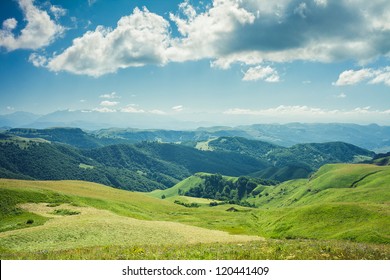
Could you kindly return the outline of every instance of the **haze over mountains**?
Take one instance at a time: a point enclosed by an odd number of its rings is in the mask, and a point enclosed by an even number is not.
[[[149,191],[158,188],[162,189],[170,187],[192,174],[199,172],[217,173],[233,176],[241,176],[245,175],[280,181],[306,177],[326,163],[357,162],[373,158],[375,153],[348,143],[338,142],[331,142],[319,144],[297,144],[290,147],[285,147],[267,142],[232,136],[217,137],[218,133],[233,132],[235,130],[195,131],[154,131],[106,130],[88,133],[78,128],[53,128],[44,130],[32,129],[12,129],[0,134],[0,176],[6,178],[56,180],[74,179],[91,181],[129,190]],[[245,133],[239,129],[237,132]]]
[[[284,146],[290,146],[301,143],[319,143],[340,141],[348,143],[377,152],[386,152],[390,150],[390,126],[381,126],[374,124],[364,125],[345,123],[309,123],[261,124],[233,126],[210,126],[214,123],[188,122],[175,119],[171,116],[144,114],[131,114],[119,113],[111,114],[92,111],[88,112],[63,110],[44,115],[40,115],[24,112],[17,112],[6,115],[0,115],[0,127],[4,130],[12,128],[31,128],[42,129],[56,127],[77,127],[88,131],[90,135],[102,138],[116,138],[134,142],[145,140],[150,141],[175,142],[202,141],[223,136],[236,136],[256,140],[260,140]]]

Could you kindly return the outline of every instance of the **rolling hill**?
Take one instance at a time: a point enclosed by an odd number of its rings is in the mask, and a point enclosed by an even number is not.
[[[181,180],[196,172],[224,173],[230,175],[239,175],[253,172],[266,166],[263,162],[248,156],[222,152],[213,153],[197,150],[193,148],[175,144],[151,143],[143,143],[136,145],[119,144],[93,149],[80,149],[64,144],[52,143],[42,139],[24,138],[17,136],[5,136],[0,141],[0,177],[7,178],[49,180],[82,180],[94,182],[129,190],[148,191],[155,189],[164,189],[172,186]]]
[[[254,216],[263,235],[278,238],[325,238],[348,239],[361,242],[366,241],[371,242],[390,243],[390,214],[389,210],[390,192],[390,168],[367,164],[331,164],[322,167],[308,179],[291,180],[275,186],[260,185],[241,199],[254,205],[259,209]],[[204,174],[187,178],[172,188],[161,191],[153,191],[148,195],[159,198],[163,195],[171,201],[186,199],[182,195],[192,195],[191,189],[196,189],[204,183]],[[237,181],[237,177],[229,180]]]
[[[200,183],[205,178],[193,176],[164,191],[155,191],[149,194],[129,192],[92,183],[76,181],[35,181],[0,179],[0,255],[2,259],[81,258],[99,259],[106,258],[192,258],[226,258],[299,258],[303,256],[320,259],[349,258],[362,259],[369,258],[390,259],[390,230],[389,193],[390,167],[365,164],[333,164],[322,167],[309,179],[292,180],[278,185],[257,189],[258,194],[245,198],[256,204],[259,208],[250,208],[234,205],[235,211],[226,211],[233,206],[224,204],[209,207],[205,202],[195,209],[173,203],[173,199],[188,199],[178,195],[178,190],[188,190]],[[161,193],[167,194],[167,199],[161,199]],[[226,176],[226,180],[237,180]]]
[[[206,141],[220,137],[241,137],[253,140],[259,140],[281,146],[290,147],[297,144],[310,143],[343,142],[348,143],[377,152],[388,152],[390,147],[390,126],[346,124],[340,123],[317,123],[259,124],[231,127],[224,126],[210,127],[201,127],[191,130],[186,126],[186,130],[150,129],[124,128],[106,128],[110,127],[122,127],[126,122],[121,125],[106,124],[96,123],[96,119],[83,120],[81,118],[94,116],[98,118],[108,115],[96,112],[92,114],[87,114],[80,111],[58,111],[48,117],[36,116],[21,112],[14,114],[0,116],[0,127],[22,128],[31,127],[28,132],[21,130],[8,130],[8,133],[14,133],[19,136],[26,137],[32,133],[37,134],[32,138],[51,136],[58,133],[54,131],[63,127],[79,127],[90,131],[86,132],[91,141],[75,143],[81,147],[86,144],[91,148],[91,144],[96,146],[96,141],[103,145],[123,143],[134,143],[142,141],[156,141],[174,143],[178,143]],[[154,127],[157,120],[153,118]],[[74,118],[70,120],[63,121],[67,118]],[[30,122],[36,120],[35,124]]]
[[[222,137],[206,141],[210,150],[200,150],[190,146],[170,143],[150,142],[141,142],[133,144],[121,144],[107,145],[111,142],[120,142],[126,140],[92,136],[80,129],[68,128],[55,128],[45,130],[23,129],[14,129],[0,135],[0,177],[21,179],[56,180],[82,180],[94,182],[129,190],[148,191],[155,189],[163,189],[171,187],[181,180],[197,172],[217,173],[229,176],[250,176],[281,181],[298,178],[304,178],[324,164],[343,162],[351,162],[373,158],[374,153],[352,145],[340,142],[316,144],[299,144],[288,148],[264,142],[237,137]]]

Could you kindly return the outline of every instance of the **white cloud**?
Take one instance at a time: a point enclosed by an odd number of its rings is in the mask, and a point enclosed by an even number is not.
[[[341,73],[337,81],[333,84],[337,86],[341,86],[352,85],[357,84],[364,81],[368,82],[370,84],[375,84],[382,83],[390,87],[390,67],[385,67],[380,69],[365,68],[358,70],[347,70]]]
[[[361,0],[278,0],[270,1],[248,0],[212,0],[209,5],[200,4],[201,8],[192,5],[186,0],[178,6],[178,12],[169,14],[170,23],[160,15],[136,8],[133,13],[120,19],[115,28],[99,26],[95,29],[74,40],[71,46],[47,60],[46,67],[55,72],[64,71],[97,77],[109,73],[113,73],[120,69],[143,66],[149,64],[164,65],[170,62],[181,62],[205,59],[211,60],[211,66],[226,69],[235,63],[242,63],[249,66],[296,61],[311,61],[328,62],[351,60],[363,65],[381,56],[390,56],[389,34],[390,30],[390,1],[380,0],[365,1]],[[342,78],[339,83],[353,83],[353,79],[360,79],[356,76]],[[279,81],[277,74],[268,78],[269,83]],[[3,31],[13,27],[14,22],[8,21]],[[376,81],[386,83],[388,77],[384,75]],[[172,37],[171,29],[177,28],[178,36]]]
[[[383,83],[388,86],[390,86],[390,67],[386,67],[376,72],[376,76],[371,80],[370,81],[369,83],[374,84]]]
[[[225,114],[232,115],[266,115],[270,116],[283,115],[292,115],[290,114],[299,115],[321,115],[339,112],[336,110],[326,110],[319,108],[304,106],[290,106],[280,105],[280,106],[273,108],[264,109],[258,110],[245,109],[239,108],[230,109],[224,112]]]
[[[80,103],[85,103],[87,101],[84,99],[79,100]]]
[[[343,99],[347,97],[348,96],[344,93],[340,93],[339,95],[336,95],[336,99],[337,98]]]
[[[109,99],[114,99],[121,98],[121,96],[118,96],[116,92],[112,92],[108,94],[104,94],[99,96],[100,98]]]
[[[102,108],[94,108],[92,111],[104,113],[113,113],[118,111],[115,109],[104,107],[100,107]]]
[[[307,9],[307,4],[303,2],[302,2],[294,9],[294,13],[297,14],[303,18],[306,18],[306,15],[308,8]]]
[[[155,109],[154,110],[150,110],[149,113],[159,115],[166,115],[167,113],[161,110]]]
[[[314,0],[315,4],[322,7],[326,7],[328,3],[327,4],[327,0]]]
[[[104,102],[103,100],[100,104],[100,106],[105,106],[110,107],[115,106],[119,104],[119,102],[112,101],[106,100]]]
[[[314,121],[324,121],[326,122],[335,121],[339,122],[348,121],[363,123],[361,122],[376,122],[380,121],[387,122],[390,116],[390,109],[384,110],[375,110],[368,106],[366,107],[359,107],[349,110],[327,109],[305,106],[288,106],[282,105],[277,107],[257,110],[241,108],[235,108],[227,110],[223,113],[226,115],[248,117],[253,121],[257,118],[262,120],[283,121],[291,122],[296,121],[305,121],[309,120]]]
[[[258,66],[249,68],[244,74],[243,81],[252,81],[263,80],[267,82],[279,82],[280,78],[277,71],[269,66],[264,67],[260,65]]]
[[[168,53],[171,60],[178,61],[195,60],[205,58],[213,59],[212,66],[227,69],[233,63],[244,63],[248,65],[254,65],[265,62],[288,62],[298,60],[329,62],[350,59],[363,63],[384,55],[390,55],[390,46],[388,42],[388,35],[390,31],[390,1],[374,0],[369,2],[361,0],[320,0],[308,1],[286,0],[264,1],[253,0],[241,1],[228,0],[224,1],[214,0],[211,6],[205,12],[184,17],[170,14],[171,19],[177,26],[182,37],[174,39]],[[188,9],[188,1],[182,6]]]
[[[354,70],[349,70],[345,71],[340,74],[338,80],[333,84],[339,86],[352,85],[368,79],[374,76],[372,69],[361,69],[356,71]]]
[[[212,6],[203,13],[196,14],[195,9],[190,5],[188,1],[184,2],[179,8],[183,11],[184,17],[170,13],[170,18],[176,25],[181,36],[172,40],[171,46],[167,51],[170,60],[175,61],[179,61],[196,60],[206,58],[214,58],[223,50],[227,37],[230,37],[230,34],[236,32],[239,26],[249,24],[254,22],[255,16],[250,12],[239,6],[239,1],[231,0],[222,1],[218,0],[214,0]]]
[[[176,112],[180,112],[184,110],[184,107],[182,105],[178,105],[171,108],[171,109]]]
[[[47,58],[44,56],[40,55],[36,53],[32,53],[29,57],[28,61],[32,63],[35,67],[43,67],[45,66],[47,62]]]
[[[125,107],[120,110],[121,112],[130,113],[142,113],[146,112],[142,109],[136,108],[136,105],[132,104],[130,105],[129,105]]]
[[[149,12],[145,7],[142,11],[136,7],[131,15],[122,17],[118,22],[115,29],[99,26],[93,31],[88,31],[83,36],[73,40],[73,44],[62,53],[54,56],[48,63],[47,66],[51,71],[66,71],[77,74],[83,74],[96,77],[109,73],[113,73],[122,68],[143,66],[147,64],[157,64],[162,65],[168,62],[165,51],[169,42],[169,24],[164,18],[156,14]]]
[[[91,6],[97,2],[97,0],[88,0],[89,7],[90,6]]]
[[[64,28],[51,19],[47,12],[36,7],[33,0],[18,0],[19,5],[23,13],[27,25],[20,31],[20,35],[17,36],[11,31],[17,27],[17,21],[13,18],[8,19],[3,22],[3,28],[0,32],[0,47],[5,47],[9,52],[18,49],[31,49],[35,50],[48,45],[64,32]],[[64,10],[55,5],[55,9],[58,13],[59,9]]]
[[[54,16],[57,21],[60,17],[61,17],[65,16],[67,12],[67,10],[62,8],[62,7],[54,5],[53,5],[51,6],[50,7],[50,11]]]
[[[7,106],[6,109],[11,111],[15,110],[15,108],[11,106]]]
[[[16,28],[17,24],[17,20],[14,18],[10,18],[6,20],[3,23],[3,29],[10,31],[11,31]]]

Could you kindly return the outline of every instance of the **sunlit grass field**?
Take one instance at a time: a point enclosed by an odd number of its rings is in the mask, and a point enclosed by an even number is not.
[[[177,196],[178,188],[187,188],[184,181],[174,189],[163,191],[169,196],[162,200],[159,192],[155,192],[151,195],[120,190],[93,183],[78,181],[31,181],[0,179],[0,259],[390,259],[390,243],[389,176],[388,169],[365,169],[333,165],[308,180],[293,180],[267,190],[268,195],[253,198],[260,208],[250,208],[226,204],[213,207],[208,206],[210,200]],[[336,176],[345,187],[330,187],[336,179],[328,182],[325,173]],[[190,208],[174,203],[177,198],[183,202],[200,204],[199,208]],[[233,206],[237,212],[225,211]],[[318,186],[321,191],[311,191]]]

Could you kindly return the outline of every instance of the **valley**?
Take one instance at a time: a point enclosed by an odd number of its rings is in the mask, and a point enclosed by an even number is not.
[[[290,147],[284,147],[267,142],[239,137],[223,136],[210,138],[206,144],[182,143],[163,143],[159,141],[128,142],[111,137],[103,140],[78,129],[48,129],[44,131],[35,130],[19,136],[7,131],[0,136],[0,255],[2,259],[265,259],[390,259],[390,168],[388,164],[388,154],[380,154],[343,142],[297,144]]]

